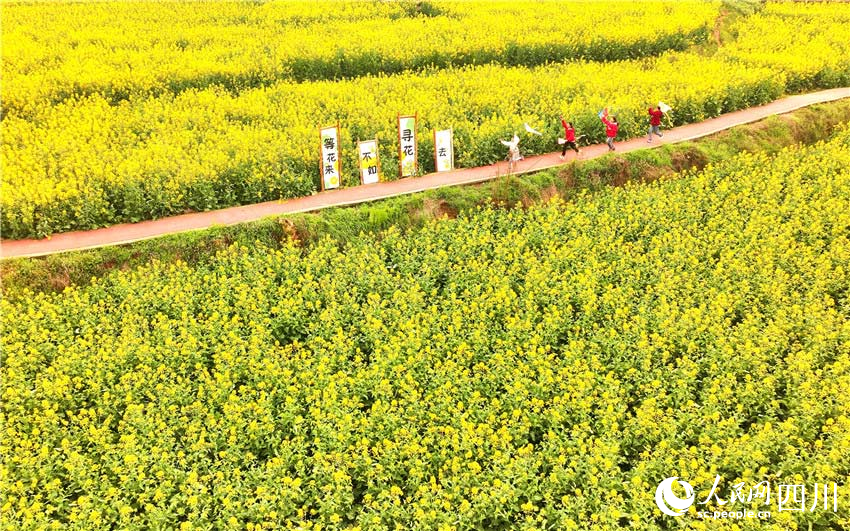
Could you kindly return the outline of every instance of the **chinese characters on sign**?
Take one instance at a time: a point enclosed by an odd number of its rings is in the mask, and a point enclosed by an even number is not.
[[[415,176],[417,171],[416,129],[416,116],[398,116],[399,143],[399,157],[400,177]]]
[[[435,168],[437,172],[451,171],[453,168],[453,129],[435,131],[434,135],[435,155]]]
[[[371,140],[358,142],[358,154],[361,178],[361,184],[371,184],[379,182],[379,178],[380,168],[378,154],[378,144],[377,139]]]
[[[341,176],[339,141],[339,125],[322,128],[320,129],[321,149],[321,159],[320,163],[322,190],[336,189],[340,186]]]

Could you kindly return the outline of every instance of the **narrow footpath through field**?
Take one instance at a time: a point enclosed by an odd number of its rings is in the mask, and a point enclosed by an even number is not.
[[[507,162],[492,165],[431,174],[419,177],[328,191],[309,196],[227,208],[213,211],[194,213],[129,224],[120,224],[105,228],[56,234],[46,239],[0,240],[0,258],[28,257],[121,244],[219,225],[230,225],[257,220],[269,216],[307,212],[332,207],[350,205],[442,187],[478,183],[505,175],[508,171]],[[749,123],[774,115],[787,113],[810,105],[829,102],[850,97],[850,87],[846,87],[787,97],[765,105],[725,114],[713,119],[664,131],[664,137],[649,144],[644,136],[616,144],[618,152],[626,152],[704,137],[732,127]],[[570,150],[565,161],[559,159],[560,152],[530,157],[518,163],[515,174],[533,172],[569,163],[577,156]],[[607,145],[597,144],[583,148],[577,160],[586,160],[600,157],[608,153]]]

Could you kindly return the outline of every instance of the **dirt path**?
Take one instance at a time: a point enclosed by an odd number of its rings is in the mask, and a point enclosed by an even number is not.
[[[28,257],[128,243],[170,234],[208,228],[215,225],[230,225],[257,220],[269,216],[315,211],[325,208],[355,204],[442,187],[475,183],[489,180],[508,173],[507,162],[487,166],[461,169],[449,172],[324,192],[305,197],[234,207],[213,211],[188,214],[130,224],[122,224],[100,229],[57,234],[47,239],[3,240],[0,244],[0,258]],[[620,153],[699,138],[736,126],[760,120],[773,115],[787,113],[806,106],[850,97],[850,87],[787,97],[762,106],[729,113],[713,119],[665,131],[663,139],[647,144],[645,136],[616,144]],[[531,157],[519,162],[515,173],[529,173],[575,161],[575,153],[569,152],[566,161],[559,160],[559,152]],[[599,144],[585,147],[577,159],[586,160],[600,157],[608,153],[607,145]]]

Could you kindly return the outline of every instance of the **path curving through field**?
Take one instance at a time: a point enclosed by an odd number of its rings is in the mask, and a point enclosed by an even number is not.
[[[501,162],[493,165],[460,169],[450,172],[429,174],[419,177],[324,192],[309,196],[181,215],[142,222],[121,224],[99,229],[61,233],[44,239],[0,240],[0,258],[29,257],[122,244],[183,232],[203,229],[219,225],[230,225],[253,221],[269,216],[299,213],[361,203],[443,187],[476,183],[493,179],[508,173],[507,162]],[[664,138],[648,144],[644,136],[616,144],[618,152],[627,152],[704,137],[733,127],[757,121],[773,115],[783,114],[811,105],[850,98],[850,86],[783,98],[765,105],[728,113],[712,119],[664,131]],[[515,174],[534,172],[575,161],[575,153],[569,152],[565,161],[559,159],[559,152],[530,157],[518,163]],[[600,157],[608,153],[607,145],[597,144],[583,148],[577,160],[586,160]]]

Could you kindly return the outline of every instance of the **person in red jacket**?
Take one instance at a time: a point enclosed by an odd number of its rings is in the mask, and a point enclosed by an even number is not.
[[[576,144],[575,128],[571,122],[566,122],[562,116],[561,118],[561,122],[565,132],[565,142],[560,157],[561,161],[565,159],[567,149],[569,148],[574,150],[577,154],[581,153]]]
[[[663,112],[658,105],[655,109],[651,108],[648,109],[648,113],[650,117],[650,124],[647,142],[651,143],[653,133],[657,135],[660,139],[664,135],[660,132],[661,120]]]
[[[609,152],[615,150],[613,142],[617,135],[619,126],[615,116],[608,117],[607,112],[605,112],[601,117],[601,119],[606,128],[606,135],[607,139],[606,142],[609,148]]]

